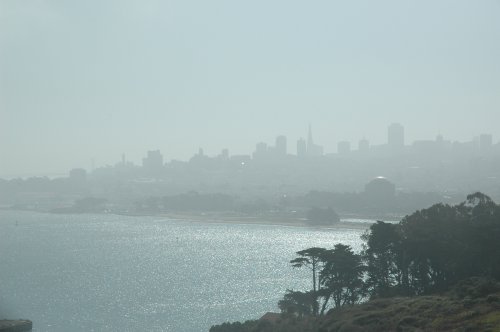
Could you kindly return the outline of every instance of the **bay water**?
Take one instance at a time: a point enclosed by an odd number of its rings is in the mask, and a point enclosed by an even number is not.
[[[293,269],[289,263],[297,251],[313,246],[331,248],[337,243],[350,244],[355,251],[361,251],[363,228],[315,228],[273,225],[179,221],[160,217],[130,217],[114,215],[60,215],[32,212],[0,211],[0,318],[25,318],[34,321],[34,332],[70,331],[160,331],[189,332],[208,331],[210,326],[228,321],[241,321],[258,318],[269,311],[278,311],[277,303],[287,289],[306,290],[311,288],[311,275],[308,269]]]

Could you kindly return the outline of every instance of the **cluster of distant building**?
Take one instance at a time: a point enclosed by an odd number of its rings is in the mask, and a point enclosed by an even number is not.
[[[419,197],[416,193],[439,193],[440,197],[456,197],[479,190],[500,201],[500,143],[493,144],[492,134],[483,134],[468,142],[452,142],[439,135],[434,140],[420,140],[406,145],[404,128],[401,124],[393,123],[387,129],[387,141],[380,145],[372,145],[364,138],[360,140],[357,149],[352,149],[349,141],[338,142],[338,152],[325,154],[322,147],[314,142],[311,126],[306,139],[298,139],[295,153],[290,153],[286,136],[277,136],[274,144],[258,143],[252,154],[230,155],[228,149],[224,149],[217,156],[207,156],[201,148],[187,161],[170,160],[167,164],[160,150],[148,151],[140,166],[126,160],[124,155],[116,165],[97,168],[88,176],[84,169],[72,169],[67,179],[50,179],[36,178],[26,180],[0,181],[0,204],[2,197],[10,204],[35,201],[39,205],[46,196],[47,205],[54,204],[50,199],[55,192],[69,198],[83,193],[111,201],[132,202],[139,197],[156,197],[180,194],[193,191],[204,193],[222,193],[236,196],[249,201],[257,197],[271,201],[279,197],[298,197],[310,191],[337,192],[338,205],[353,210],[364,203],[366,208],[374,209],[370,204],[382,206],[392,203],[391,209],[413,209],[415,200],[427,204],[427,198],[440,199],[428,194]]]
[[[448,149],[454,149],[458,152],[463,152],[475,150],[484,151],[490,151],[493,147],[493,138],[491,134],[482,134],[469,142],[454,142],[444,139],[442,135],[438,135],[435,140],[420,140],[416,141],[410,146],[405,145],[405,133],[403,125],[399,123],[392,123],[387,130],[387,143],[382,145],[374,146],[370,146],[370,142],[364,137],[359,141],[357,150],[352,149],[350,141],[340,141],[337,145],[337,155],[344,156],[354,153],[385,152],[402,152],[409,147],[414,153],[429,152],[437,152]],[[276,136],[274,147],[264,142],[257,143],[255,150],[251,155],[239,155],[229,156],[229,149],[223,149],[216,158],[220,160],[226,160],[231,159],[243,164],[251,160],[275,159],[290,156],[288,149],[287,137],[283,135]],[[319,145],[314,142],[311,126],[309,125],[307,140],[303,138],[299,139],[296,144],[296,157],[300,158],[317,157],[325,156],[323,146]],[[147,151],[147,155],[142,161],[142,165],[144,169],[154,170],[164,165],[164,160],[163,156],[159,150]],[[200,148],[198,153],[191,158],[191,161],[206,158],[202,149]],[[331,156],[335,154],[327,154]]]

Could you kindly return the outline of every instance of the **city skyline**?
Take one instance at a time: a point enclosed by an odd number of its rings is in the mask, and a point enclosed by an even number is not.
[[[92,158],[96,167],[114,163],[123,152],[129,160],[139,161],[147,150],[161,149],[168,159],[186,160],[201,146],[209,156],[226,148],[234,154],[250,154],[258,141],[273,143],[277,134],[289,137],[289,148],[301,137],[307,140],[307,124],[312,123],[315,142],[322,145],[326,153],[334,152],[341,141],[351,142],[351,150],[365,136],[373,146],[386,142],[386,126],[392,122],[404,123],[406,141],[434,138],[438,133],[451,140],[466,141],[482,133],[500,137],[497,124],[500,119],[500,43],[500,2],[492,0],[474,2],[459,0],[404,2],[395,0],[348,2],[319,1],[313,4],[294,1],[250,2],[148,1],[147,5],[128,0],[84,2],[26,1],[0,1],[0,175],[60,173],[75,167],[90,168]]]
[[[69,169],[84,169],[92,171],[98,168],[118,165],[127,163],[148,168],[151,163],[165,165],[170,162],[175,161],[187,162],[193,157],[199,155],[211,157],[219,157],[228,158],[232,156],[245,156],[251,159],[260,158],[268,156],[279,156],[290,155],[302,158],[333,155],[347,155],[351,153],[366,153],[372,150],[380,152],[380,148],[386,147],[396,149],[403,147],[410,147],[420,144],[425,148],[429,142],[442,142],[466,144],[471,142],[478,149],[482,146],[491,146],[500,145],[500,141],[495,139],[492,133],[483,133],[475,135],[470,139],[465,141],[453,140],[440,134],[433,137],[424,138],[411,141],[406,138],[404,125],[394,122],[387,126],[385,133],[385,142],[374,144],[365,136],[354,142],[345,140],[339,140],[336,145],[336,149],[332,151],[324,151],[323,142],[318,142],[314,137],[314,131],[310,123],[307,127],[307,134],[295,140],[284,135],[276,135],[273,142],[256,141],[253,148],[245,152],[234,152],[225,147],[220,147],[219,150],[207,152],[203,146],[193,149],[187,158],[182,159],[169,155],[168,150],[144,148],[140,157],[136,159],[130,158],[126,151],[117,152],[115,159],[105,164],[97,164],[95,159],[91,159],[89,165],[76,165],[60,172],[13,174],[0,174],[0,178],[9,179],[19,177],[42,176],[67,176]]]

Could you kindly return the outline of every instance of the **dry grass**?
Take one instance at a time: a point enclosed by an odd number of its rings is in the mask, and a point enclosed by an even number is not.
[[[446,331],[469,332],[481,331],[500,332],[500,285],[496,283],[485,283],[484,280],[477,279],[468,281],[449,292],[441,295],[391,298],[373,300],[356,306],[332,310],[326,315],[317,319],[309,318],[284,317],[274,324],[258,324],[260,321],[246,322],[248,329],[235,330],[229,329],[223,332],[275,332],[279,331],[322,332],[386,332],[395,331],[400,332],[413,331]]]

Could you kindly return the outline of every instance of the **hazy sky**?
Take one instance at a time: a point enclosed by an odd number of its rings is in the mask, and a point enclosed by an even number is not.
[[[18,174],[46,174],[66,171],[74,167],[89,168],[93,157],[97,166],[116,163],[124,152],[129,160],[139,163],[147,150],[160,149],[167,159],[187,159],[202,146],[208,155],[218,154],[222,148],[228,148],[231,154],[251,153],[259,140],[273,144],[276,135],[283,134],[288,137],[289,151],[295,153],[296,140],[307,135],[308,122],[312,124],[315,141],[325,146],[325,152],[335,152],[338,140],[350,140],[355,148],[363,135],[373,144],[385,143],[388,124],[398,121],[405,126],[407,143],[417,139],[433,138],[439,133],[452,140],[468,140],[484,132],[493,134],[495,143],[500,139],[500,0],[329,1],[257,0],[247,1],[87,0],[83,1],[43,0],[0,0],[0,177]]]

